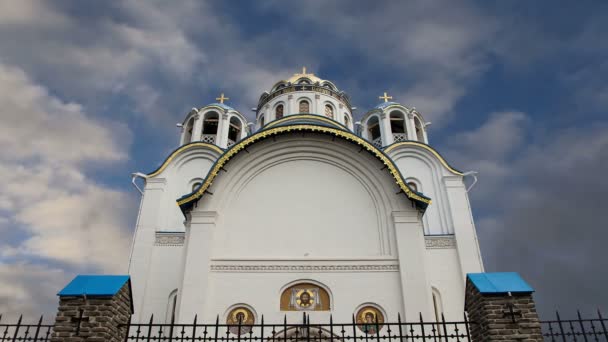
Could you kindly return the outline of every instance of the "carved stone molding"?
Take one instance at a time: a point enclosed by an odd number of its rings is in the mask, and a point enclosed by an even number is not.
[[[449,249],[456,248],[456,242],[454,236],[447,235],[449,236],[425,236],[425,243],[427,249]]]
[[[156,232],[155,241],[155,246],[183,246],[185,241],[185,232]]]
[[[309,265],[300,264],[302,265],[245,265],[223,264],[215,264],[210,266],[211,272],[397,272],[400,267],[396,264],[390,264],[340,265]]]

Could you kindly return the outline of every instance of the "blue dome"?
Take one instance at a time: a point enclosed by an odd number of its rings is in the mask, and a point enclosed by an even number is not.
[[[374,107],[376,109],[382,109],[386,107],[394,104],[399,104],[395,102],[384,102],[382,103],[381,103]]]
[[[212,103],[208,105],[211,106],[217,106],[227,110],[233,110],[235,109],[231,107],[226,105],[227,104],[217,103]]]

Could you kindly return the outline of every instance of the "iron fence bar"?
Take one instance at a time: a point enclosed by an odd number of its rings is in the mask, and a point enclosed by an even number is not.
[[[38,322],[34,336],[34,342],[36,342],[38,339],[39,334],[43,319],[43,315],[42,314]]]
[[[577,340],[576,336],[577,334],[574,329],[574,327],[572,323],[572,321],[568,321],[569,323],[571,333],[574,339],[574,341],[578,341]]]
[[[556,311],[556,317],[558,321],[558,326],[559,326],[563,341],[566,342],[566,335],[565,335],[562,322],[560,318],[559,313],[560,312]],[[551,327],[551,325],[553,323],[549,323]]]
[[[588,342],[584,325],[582,321],[582,320],[579,309],[578,311],[577,309],[577,314],[579,326],[580,326],[582,335],[585,342]]]
[[[148,332],[146,341],[149,342],[151,337],[152,327],[154,315],[152,314],[150,318],[149,324],[148,327]],[[139,340],[139,336],[137,336],[137,338],[136,342]],[[139,331],[139,326],[138,329]]]
[[[261,322],[260,335],[260,342],[262,342],[264,339],[264,317],[262,314],[261,318]],[[253,328],[252,326],[252,330],[253,332]]]
[[[398,315],[398,324],[399,338],[400,342],[401,342],[403,338],[402,325],[400,314],[399,312]],[[407,342],[407,337],[406,340]]]
[[[214,333],[214,341],[218,341],[219,322],[219,315],[217,315],[216,318]]]
[[[353,337],[353,341],[357,342],[356,329],[356,322],[354,314],[352,316],[352,323]]]
[[[284,316],[283,330],[284,334],[284,342],[287,342],[287,322],[286,313]],[[296,336],[297,338],[297,335]]]
[[[441,315],[442,319],[442,323],[443,331],[444,338],[446,342],[449,342],[448,337],[447,327],[445,319],[443,312]],[[440,333],[441,335],[441,332]]]
[[[307,320],[306,312],[303,312],[304,324],[305,324],[306,334],[307,342],[310,342],[310,324],[309,320],[308,322],[309,316]]]
[[[330,313],[330,342],[334,342],[333,337],[334,333],[333,332],[333,317]]]
[[[422,339],[424,341],[426,341],[426,331],[425,333],[423,318],[421,313],[420,311],[419,316],[421,329]]]
[[[196,340],[196,336],[197,318],[197,314],[196,314],[193,321],[192,328],[192,341],[194,342]]]
[[[604,320],[599,309],[598,310],[598,315],[601,325],[603,333],[607,340],[608,340],[608,332],[604,323]]]
[[[20,328],[22,320],[22,315],[20,315],[20,316],[17,323],[15,331],[13,337],[13,342],[17,341],[17,338],[18,332]]]

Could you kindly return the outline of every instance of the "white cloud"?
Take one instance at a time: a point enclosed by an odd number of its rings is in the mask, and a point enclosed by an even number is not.
[[[126,158],[126,152],[120,146],[127,136],[127,129],[121,126],[107,127],[87,117],[79,104],[64,102],[50,95],[47,89],[33,83],[22,70],[0,64],[0,115],[2,122],[0,129],[0,158],[6,161],[11,160],[43,159],[47,162],[77,162],[81,160],[114,161]]]
[[[132,204],[125,193],[98,184],[84,173],[85,169],[100,164],[116,163],[126,159],[130,137],[129,129],[119,124],[91,119],[81,105],[64,101],[50,94],[48,89],[35,83],[20,69],[0,64],[0,115],[2,122],[0,129],[0,182],[0,229],[7,238],[2,241],[2,258],[6,262],[0,265],[0,279],[10,280],[10,285],[0,284],[0,312],[14,311],[18,302],[23,311],[33,310],[43,296],[52,298],[58,279],[65,279],[65,274],[79,270],[98,272],[125,272],[130,238],[128,223]],[[47,263],[65,265],[48,270],[45,266],[33,266],[25,262],[14,264],[7,260],[43,260]],[[42,294],[30,290],[35,284],[23,285],[35,281],[38,285],[42,280],[50,282],[54,287],[45,288]]]
[[[15,323],[19,315],[23,315],[24,323],[29,324],[36,323],[41,314],[45,315],[44,323],[51,323],[53,322],[58,300],[55,295],[65,286],[72,276],[67,274],[64,270],[54,267],[24,263],[7,264],[0,262],[0,312],[2,313],[4,322]]]

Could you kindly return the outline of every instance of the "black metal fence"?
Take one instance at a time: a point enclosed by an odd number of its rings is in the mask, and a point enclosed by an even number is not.
[[[281,324],[266,324],[262,315],[259,324],[220,324],[219,316],[214,324],[202,324],[198,322],[196,316],[191,324],[178,324],[173,321],[167,324],[155,323],[153,316],[148,323],[140,324],[131,323],[122,327],[127,327],[128,333],[125,340],[133,342],[144,341],[169,341],[234,342],[319,342],[324,341],[335,342],[416,341],[471,341],[469,330],[469,324],[475,324],[468,321],[465,314],[463,321],[449,322],[442,318],[441,322],[426,322],[421,319],[417,322],[401,322],[399,315],[396,322],[357,323],[354,319],[349,323],[334,323],[330,315],[329,323],[314,323],[304,314],[301,323],[289,323],[286,316]]]
[[[543,335],[546,341],[608,341],[608,319],[604,318],[598,309],[597,318],[587,319],[582,319],[580,312],[577,312],[577,319],[571,320],[567,320],[561,319],[559,313],[556,311],[556,319],[554,320],[541,321],[541,324]]]
[[[20,316],[16,324],[6,324],[2,322],[2,315],[0,315],[0,342],[14,342],[21,341],[44,342],[50,341],[50,338],[53,326],[52,324],[43,324],[43,317],[42,315],[36,324],[24,324],[22,321],[22,316]]]
[[[177,342],[181,341],[222,342],[315,342],[327,341],[334,342],[380,342],[425,341],[441,342],[452,341],[471,341],[470,326],[477,323],[469,321],[465,314],[462,321],[446,321],[442,318],[440,322],[426,322],[421,319],[416,322],[402,322],[398,315],[396,322],[380,322],[363,324],[353,321],[349,323],[334,323],[330,316],[329,323],[312,323],[307,315],[303,315],[302,321],[298,323],[288,322],[286,316],[281,324],[266,324],[262,315],[259,324],[240,324],[236,325],[220,324],[219,316],[214,324],[202,324],[195,318],[192,323],[156,323],[153,315],[147,323],[131,323],[120,327],[128,331],[124,341],[134,341]],[[577,319],[562,319],[558,312],[555,319],[541,321],[542,334],[546,341],[608,341],[608,320],[598,311],[596,318],[583,319],[577,311]],[[53,324],[43,324],[43,316],[35,324],[25,324],[20,316],[16,323],[5,323],[0,314],[0,342],[14,342],[21,341],[44,342],[50,341]]]

